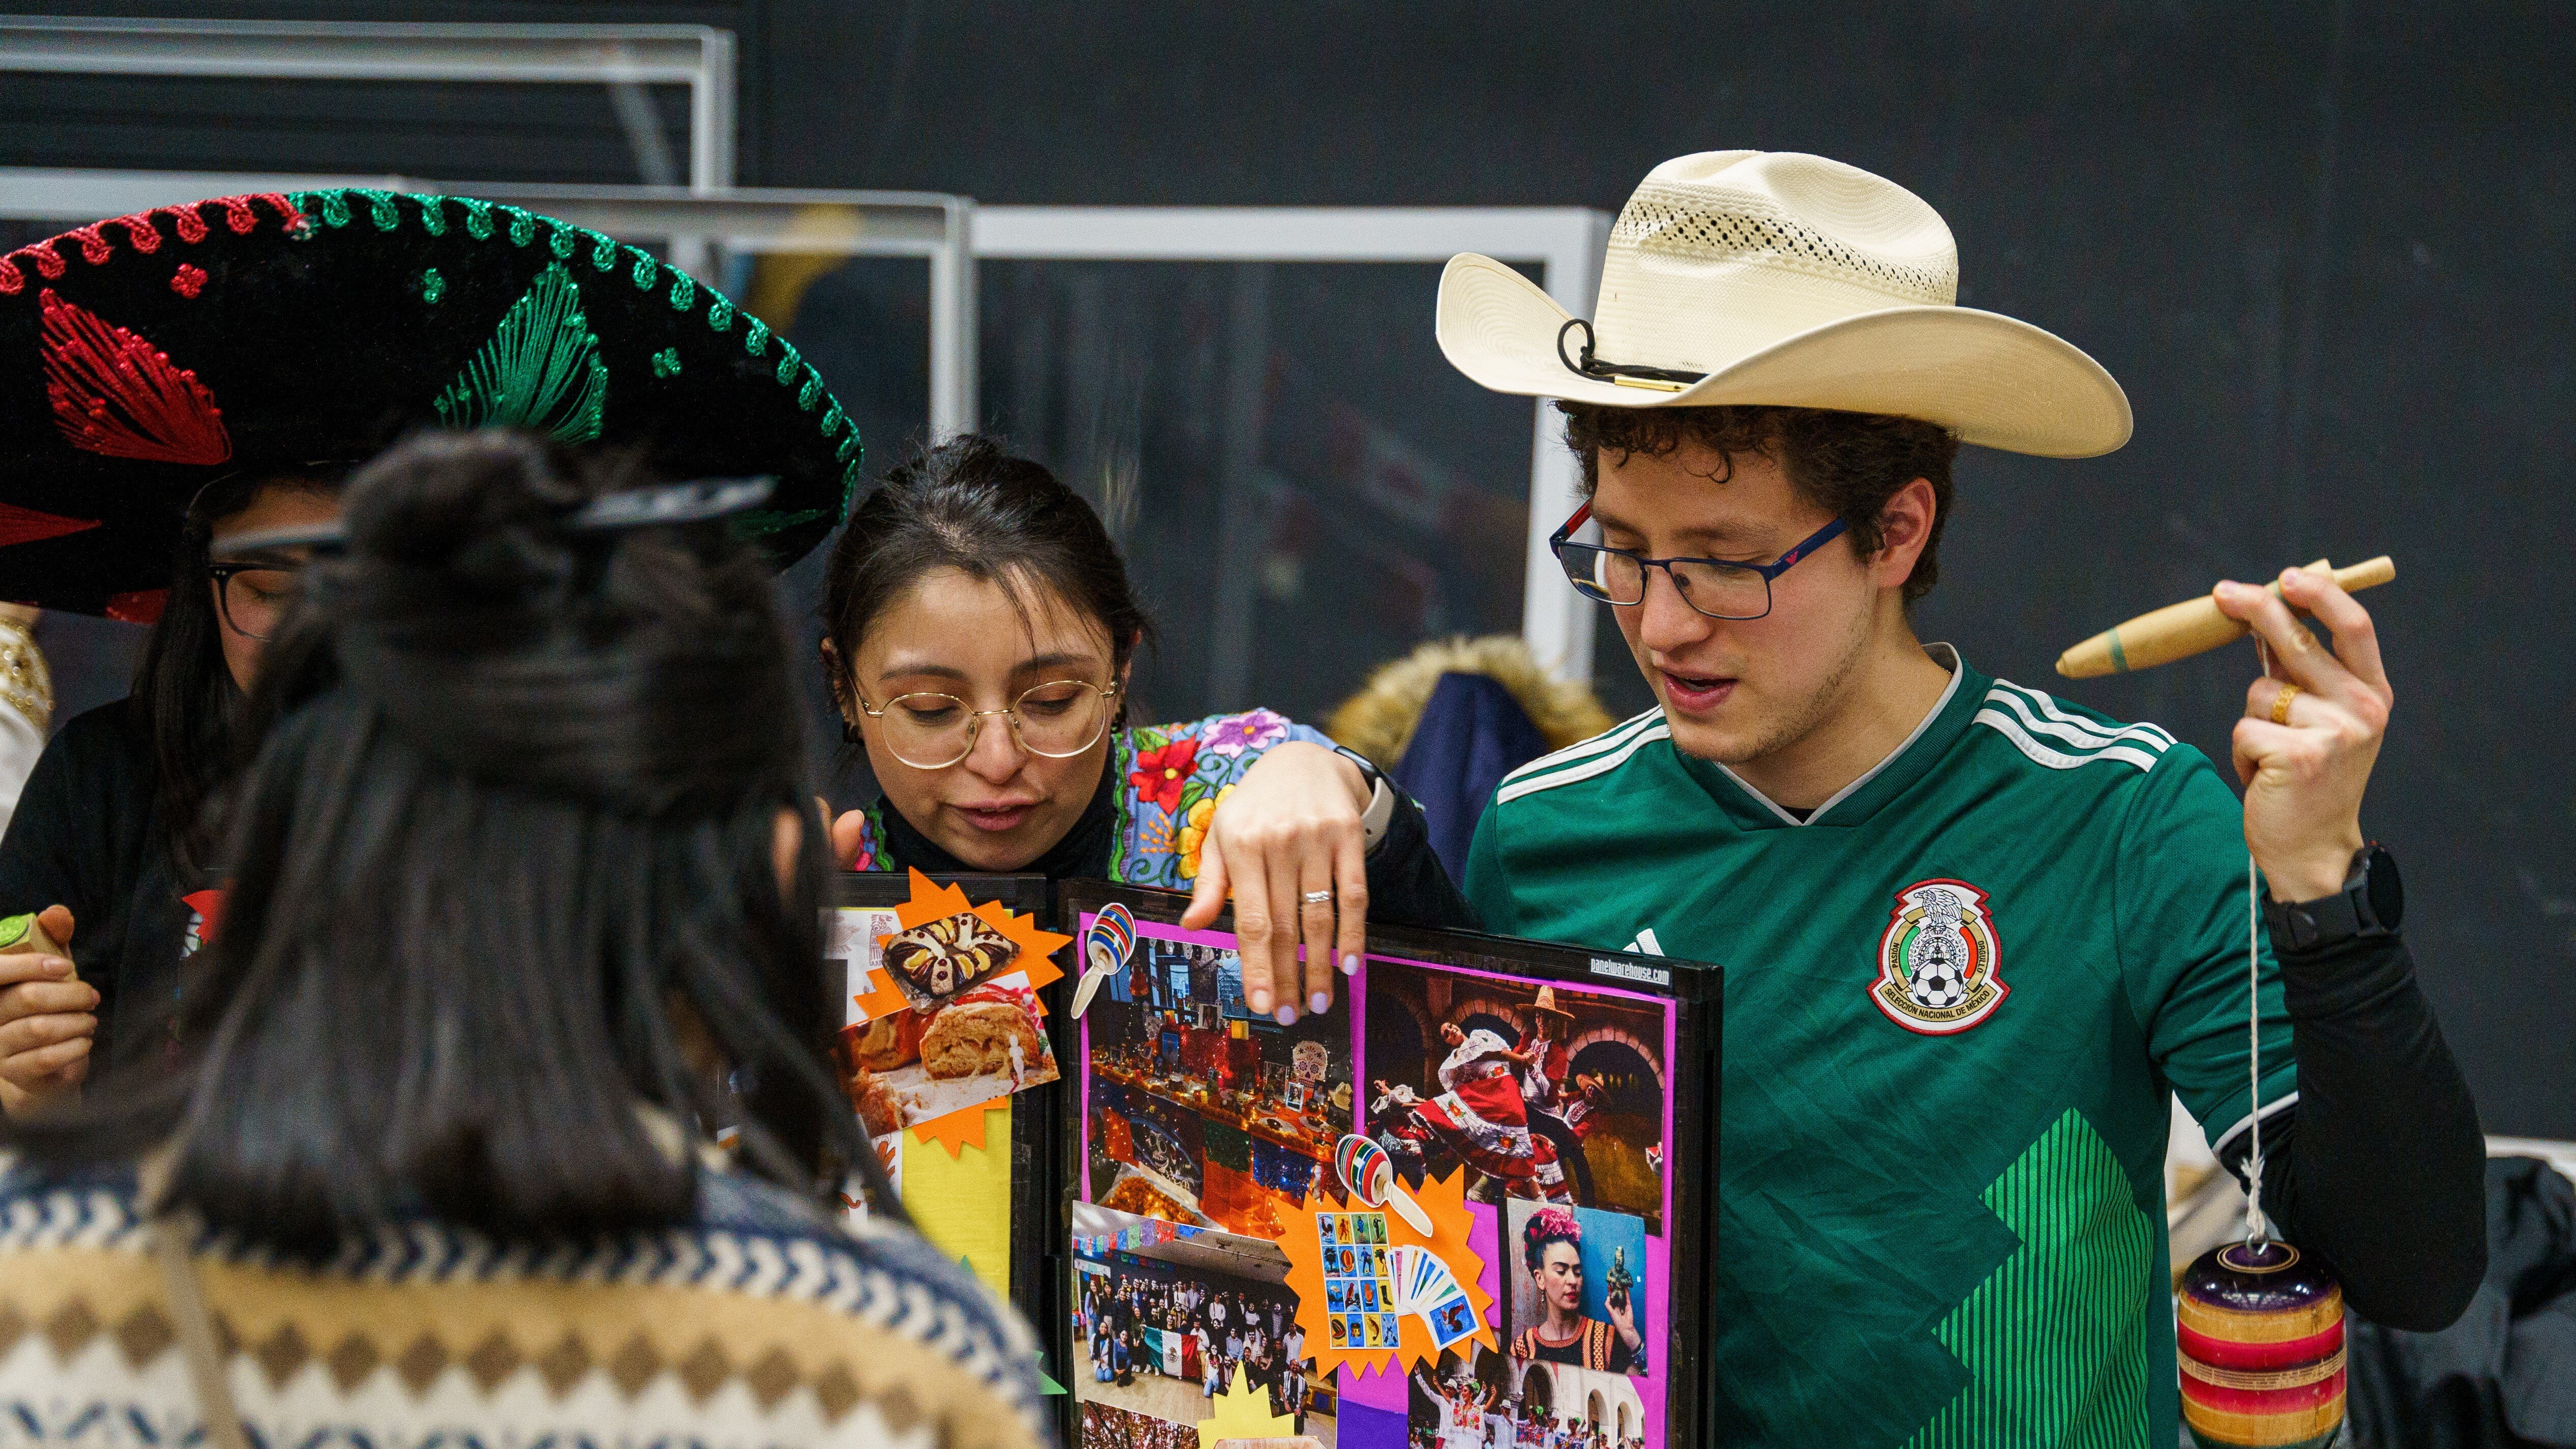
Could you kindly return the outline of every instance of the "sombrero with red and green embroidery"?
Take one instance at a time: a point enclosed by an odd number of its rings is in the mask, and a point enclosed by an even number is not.
[[[553,218],[470,198],[333,190],[221,198],[98,222],[0,256],[0,599],[128,618],[156,617],[186,504],[208,482],[236,472],[362,461],[418,427],[521,426],[573,443],[636,450],[664,478],[775,475],[769,506],[738,520],[782,568],[814,547],[842,517],[861,464],[856,429],[797,350],[719,293],[643,251]]]

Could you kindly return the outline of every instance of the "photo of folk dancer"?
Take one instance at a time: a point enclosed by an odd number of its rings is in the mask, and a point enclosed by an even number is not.
[[[1507,1351],[1513,1359],[1644,1377],[1649,1372],[1645,1317],[1640,1291],[1645,1273],[1643,1224],[1624,1215],[1515,1202],[1507,1206],[1505,1228],[1511,1300]]]
[[[1473,1202],[1543,1201],[1629,1213],[1660,1234],[1664,1191],[1660,1167],[1666,1116],[1664,1041],[1669,1007],[1655,1000],[1376,959],[1369,968],[1367,1016],[1368,1133],[1388,1149],[1400,1176],[1417,1185],[1462,1163],[1474,1170],[1468,1194]]]

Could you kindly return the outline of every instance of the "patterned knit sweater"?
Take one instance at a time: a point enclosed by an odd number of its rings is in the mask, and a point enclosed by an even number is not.
[[[1049,1442],[1032,1339],[1018,1319],[912,1233],[892,1228],[851,1236],[772,1185],[729,1172],[703,1174],[697,1223],[671,1229],[548,1248],[503,1245],[434,1223],[403,1224],[348,1243],[327,1270],[307,1270],[210,1235],[194,1255],[236,1403],[255,1446],[485,1447],[869,1445],[869,1449],[1041,1449]],[[44,1177],[0,1159],[0,1445],[138,1446],[202,1442],[203,1424],[130,1172]]]

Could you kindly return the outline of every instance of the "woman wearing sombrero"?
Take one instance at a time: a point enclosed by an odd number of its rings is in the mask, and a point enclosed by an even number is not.
[[[266,640],[293,594],[302,550],[241,551],[234,539],[331,519],[341,477],[412,429],[502,426],[638,454],[645,470],[665,478],[766,475],[776,480],[767,505],[737,519],[780,568],[812,548],[841,516],[860,458],[857,433],[794,348],[711,289],[608,237],[518,209],[465,199],[337,190],[224,198],[99,222],[0,257],[0,598],[152,624],[132,695],[65,723],[36,768],[0,848],[0,915],[32,912],[72,957],[0,956],[0,1107],[14,1114],[151,1049],[151,1022],[175,1015],[183,961],[219,924],[203,806],[235,756],[235,720]]]

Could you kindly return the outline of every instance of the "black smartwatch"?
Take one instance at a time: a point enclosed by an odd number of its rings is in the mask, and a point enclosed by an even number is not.
[[[2261,906],[2275,949],[2306,951],[2360,937],[2387,936],[2398,933],[2403,913],[2403,891],[2394,856],[2375,840],[2357,852],[2340,893],[2307,902],[2281,903],[2266,896]]]

